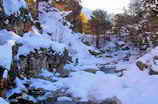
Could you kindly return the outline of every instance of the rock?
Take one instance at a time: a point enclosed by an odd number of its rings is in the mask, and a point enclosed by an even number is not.
[[[115,65],[102,65],[100,68],[100,70],[104,72],[105,73],[115,73],[116,67]]]
[[[149,75],[158,75],[158,66],[157,59],[158,57],[156,56],[154,56],[153,59],[149,60],[149,62],[148,63],[144,63],[141,61],[137,61],[136,64],[141,71],[145,71],[143,70],[147,69],[149,70]],[[154,60],[153,61],[153,62],[150,61]]]
[[[158,56],[154,56],[153,61],[154,64],[157,65],[158,65]]]
[[[42,89],[38,88],[39,89],[32,88],[30,89],[28,89],[28,94],[35,97],[39,96],[43,96],[46,92]]]
[[[149,72],[150,75],[158,75],[158,72],[151,69]]]
[[[70,62],[71,58],[67,49],[64,50],[63,54],[60,54],[56,52],[56,51],[51,48],[46,48],[34,49],[34,51],[29,53],[30,54],[24,55],[18,55],[17,50],[18,52],[19,47],[21,47],[21,45],[16,44],[15,48],[13,48],[13,62],[11,69],[16,71],[19,76],[24,77],[32,77],[36,75],[41,72],[41,69],[47,69],[51,72],[53,72],[55,71],[61,74],[65,73],[64,70],[64,65]],[[17,58],[18,57],[20,58]]]
[[[123,41],[117,41],[115,44],[120,47],[122,47],[126,45],[127,44]]]
[[[76,104],[97,104],[97,102],[89,101],[87,102],[79,102]]]
[[[11,97],[10,95],[8,99],[10,100],[14,99],[18,99],[17,98],[22,96],[22,93],[15,93],[11,95]]]
[[[89,52],[91,55],[98,56],[102,54],[101,52],[94,50],[89,50]]]
[[[8,89],[9,84],[8,83],[8,72],[7,69],[2,66],[0,66],[0,97],[4,97],[5,94],[7,89]],[[7,73],[5,73],[6,71]]]
[[[107,99],[100,103],[101,104],[122,104],[120,100],[116,97],[111,98]]]
[[[58,101],[56,102],[51,104],[78,104],[76,102],[72,101]]]
[[[71,72],[70,70],[65,70],[67,69],[63,70],[60,74],[59,77],[64,77],[62,78],[68,77]]]
[[[92,73],[95,73],[100,70],[94,69],[85,69],[84,71]]]
[[[147,67],[148,69],[148,65],[143,63],[144,62],[138,61],[137,60],[136,64],[141,71],[144,71]]]
[[[31,101],[24,99],[21,98],[16,101],[13,101],[9,103],[11,104],[38,104],[33,102],[34,101]]]
[[[57,99],[53,97],[46,97],[48,98],[44,101],[41,101],[45,103],[38,103],[41,104],[55,104],[53,103],[57,101]]]
[[[124,46],[123,45],[122,50],[126,51],[124,50],[128,50],[131,49],[127,46]]]
[[[31,100],[33,100],[34,99],[29,99],[30,95],[29,97],[26,93],[15,93],[8,98],[10,102],[10,104],[37,104]],[[26,97],[27,95],[27,99]]]
[[[58,98],[51,97],[47,97],[47,98],[44,102],[46,103],[40,103],[43,104],[54,104],[55,101],[56,103],[57,99]]]

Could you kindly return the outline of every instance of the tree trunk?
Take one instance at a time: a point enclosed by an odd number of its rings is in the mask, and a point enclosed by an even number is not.
[[[99,50],[100,47],[100,43],[99,45],[100,37],[98,33],[96,36],[96,46]]]
[[[1,8],[0,12],[2,12],[3,14],[4,10],[3,5],[3,0],[0,0],[0,10]]]

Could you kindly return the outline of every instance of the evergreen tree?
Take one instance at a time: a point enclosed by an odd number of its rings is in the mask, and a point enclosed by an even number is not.
[[[106,11],[102,10],[97,10],[93,11],[90,22],[92,26],[92,30],[94,34],[95,36],[96,34],[96,47],[99,48],[100,48],[99,42],[100,40],[100,35],[104,35],[109,28],[111,28],[111,21],[110,23],[109,18]]]

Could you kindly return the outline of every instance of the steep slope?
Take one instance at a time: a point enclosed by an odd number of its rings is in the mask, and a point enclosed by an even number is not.
[[[66,26],[62,25],[67,21],[64,21],[63,16],[68,13],[60,12],[57,9],[53,8],[48,12],[46,12],[44,11],[45,7],[47,4],[43,3],[41,3],[41,7],[40,8],[42,13],[40,17],[40,21],[43,28],[43,34],[44,34],[50,37],[53,41],[57,41],[61,43],[64,43],[69,49],[70,53],[73,57],[73,61],[78,60],[78,67],[72,67],[76,69],[79,68],[85,69],[83,68],[97,68],[96,65],[96,64],[101,62],[103,60],[96,58],[89,53],[89,50],[95,50],[95,48],[88,46],[87,46],[81,42],[81,34],[79,33],[75,33]],[[80,67],[81,66],[83,67]]]

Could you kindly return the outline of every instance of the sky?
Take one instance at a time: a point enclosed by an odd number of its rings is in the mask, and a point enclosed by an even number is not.
[[[106,10],[111,13],[118,13],[122,12],[123,8],[127,8],[129,1],[130,0],[82,0],[83,6],[90,9],[94,10],[97,9],[102,9]]]

